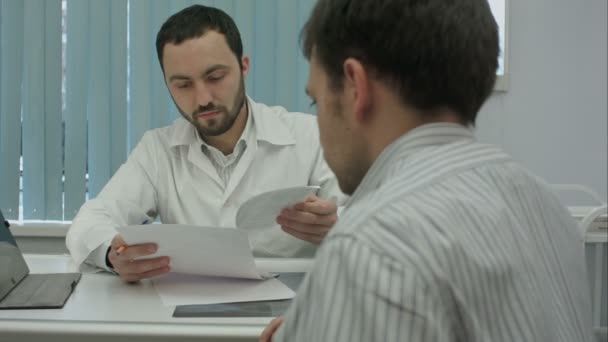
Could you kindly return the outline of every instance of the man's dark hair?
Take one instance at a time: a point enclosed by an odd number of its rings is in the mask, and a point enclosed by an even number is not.
[[[229,47],[237,58],[240,67],[242,68],[242,61],[243,49],[241,37],[238,29],[232,18],[222,10],[216,8],[199,5],[193,5],[182,10],[172,15],[162,26],[157,35],[156,42],[156,48],[159,62],[164,72],[163,61],[163,50],[165,45],[169,43],[175,44],[179,44],[186,40],[192,39],[200,37],[210,30],[216,31],[224,36]]]
[[[458,113],[463,124],[474,125],[477,113],[493,89],[498,65],[499,45],[498,28],[486,0],[319,0],[302,31],[303,52],[309,60],[314,50],[315,58],[327,73],[333,88],[340,91],[343,85],[343,63],[348,58],[355,58],[372,71],[372,76],[389,83],[398,93],[403,103],[424,112],[446,107]]]

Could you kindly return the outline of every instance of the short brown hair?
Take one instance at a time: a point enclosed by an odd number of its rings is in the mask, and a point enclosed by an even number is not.
[[[356,58],[372,70],[375,76],[390,83],[399,94],[403,103],[423,111],[446,107],[456,112],[460,117],[463,124],[474,125],[477,113],[493,89],[498,65],[499,47],[498,28],[486,0],[319,0],[302,32],[303,52],[310,59],[313,49],[320,64],[327,73],[334,87],[341,88],[343,79],[343,62],[348,58]]]
[[[169,17],[158,32],[156,40],[156,48],[160,66],[164,71],[163,62],[163,50],[165,45],[169,43],[179,44],[186,40],[200,37],[210,30],[216,31],[224,36],[229,47],[236,57],[241,68],[242,64],[243,47],[240,33],[233,19],[226,13],[220,9],[201,5],[195,5],[185,8]]]

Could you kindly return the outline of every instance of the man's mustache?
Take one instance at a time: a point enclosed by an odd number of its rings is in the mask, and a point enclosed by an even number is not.
[[[208,104],[210,105],[203,106],[199,106],[199,108],[193,112],[192,116],[193,116],[207,112],[214,111],[225,111],[225,108],[222,106],[217,106],[213,104]]]

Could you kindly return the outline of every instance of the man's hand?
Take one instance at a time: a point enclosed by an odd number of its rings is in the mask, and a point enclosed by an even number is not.
[[[140,257],[150,255],[155,253],[157,249],[157,245],[152,243],[128,246],[119,234],[112,239],[111,247],[108,252],[108,259],[111,263],[115,272],[117,272],[122,279],[129,282],[135,282],[145,278],[149,278],[163,274],[168,273],[170,269],[169,264],[170,261],[168,257],[158,257],[150,259],[140,260],[133,260]]]
[[[272,338],[274,334],[281,325],[283,323],[284,319],[283,317],[277,317],[271,321],[262,333],[260,337],[259,342],[272,342]]]
[[[335,202],[330,200],[324,200],[312,195],[304,202],[299,203],[291,208],[285,208],[277,218],[277,223],[281,225],[282,229],[286,232],[298,238],[318,245],[337,221],[337,207]]]

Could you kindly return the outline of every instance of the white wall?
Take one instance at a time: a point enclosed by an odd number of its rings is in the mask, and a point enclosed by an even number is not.
[[[586,185],[600,194],[605,201],[607,194],[607,119],[608,115],[607,100],[607,0],[507,0],[509,8],[508,57],[508,72],[510,76],[510,85],[507,93],[495,93],[484,106],[478,120],[478,135],[481,140],[501,145],[518,160],[538,175],[552,183],[577,183]]]

